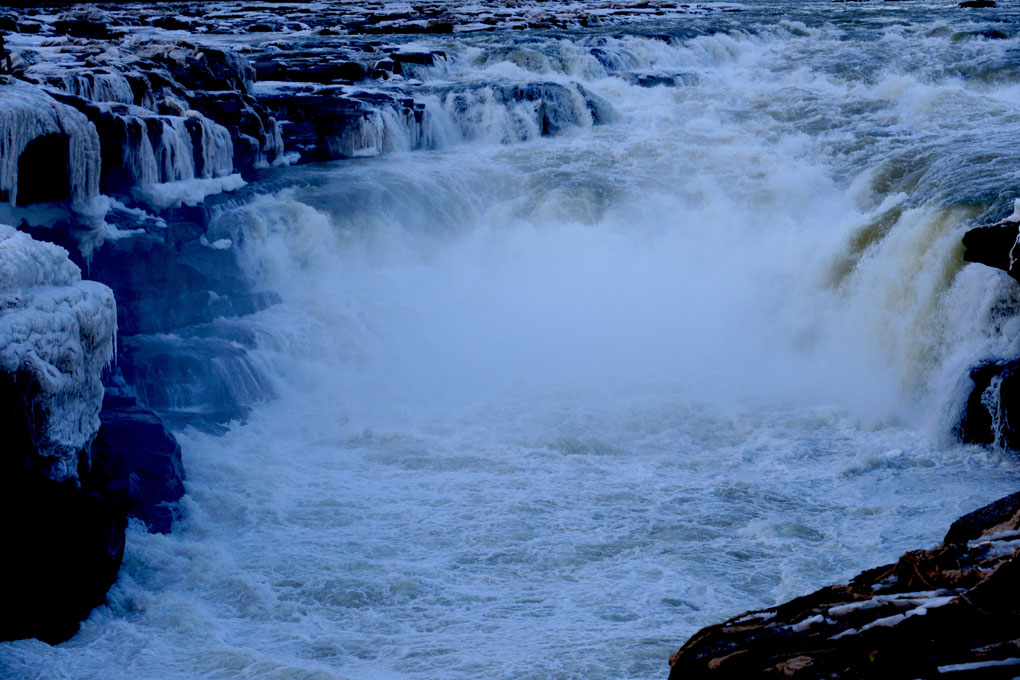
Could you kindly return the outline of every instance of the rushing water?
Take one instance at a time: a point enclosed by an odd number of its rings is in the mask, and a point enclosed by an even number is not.
[[[427,140],[409,140],[391,125],[380,156],[269,172],[267,182],[292,186],[222,216],[218,225],[256,276],[282,294],[284,303],[242,322],[259,337],[256,355],[281,395],[221,437],[182,433],[189,484],[185,520],[170,537],[131,530],[121,578],[75,639],[54,648],[27,640],[0,646],[4,677],[135,678],[652,678],[666,675],[666,657],[700,626],[809,591],[938,540],[955,516],[1016,489],[1017,462],[1007,454],[954,444],[948,434],[971,362],[1008,353],[1017,334],[1015,285],[998,272],[962,262],[959,238],[970,225],[1007,216],[1017,195],[1020,58],[1014,12],[974,13],[916,0],[908,3],[760,2],[736,12],[604,31],[431,38],[423,44],[447,51],[448,62],[419,73],[426,91]],[[535,101],[503,102],[500,87],[560,83],[576,104],[558,136],[539,137]],[[634,74],[672,77],[677,86],[639,87]],[[584,96],[597,101],[604,120],[585,118]]]

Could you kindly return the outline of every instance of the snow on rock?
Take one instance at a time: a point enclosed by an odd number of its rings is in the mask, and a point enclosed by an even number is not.
[[[132,197],[157,211],[183,206],[198,206],[208,196],[220,193],[234,191],[246,185],[240,174],[233,174],[223,177],[215,177],[200,179],[187,179],[170,182],[140,185],[132,189]]]
[[[0,199],[15,205],[22,205],[40,200],[63,200],[69,198],[74,206],[86,205],[99,193],[100,161],[100,144],[96,129],[83,114],[56,101],[38,87],[10,80],[0,85]],[[25,182],[26,176],[33,179],[47,177],[48,182]]]
[[[79,453],[89,446],[99,427],[99,415],[103,398],[101,371],[113,358],[116,327],[116,307],[112,291],[100,283],[81,280],[80,269],[68,260],[67,252],[58,246],[37,241],[7,225],[0,225],[0,371],[12,377],[31,401],[27,425],[42,467],[51,478],[61,480],[76,477]]]
[[[846,585],[833,585],[761,612],[750,612],[697,632],[670,660],[670,679],[701,677],[740,680],[758,677],[794,677],[803,680],[874,678],[904,680],[1013,664],[1016,660],[1020,621],[1015,614],[1020,606],[1020,540],[1020,492],[977,510],[954,523],[940,547],[908,552],[895,563],[865,571]]]

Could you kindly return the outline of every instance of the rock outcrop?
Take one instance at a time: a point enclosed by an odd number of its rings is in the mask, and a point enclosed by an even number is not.
[[[99,428],[103,393],[100,374],[113,357],[116,314],[112,292],[102,284],[81,280],[80,272],[60,247],[36,241],[8,226],[0,225],[0,414],[4,443],[0,464],[0,533],[4,538],[4,559],[0,561],[0,586],[3,590],[4,614],[0,623],[0,640],[34,636],[53,643],[69,637],[92,608],[102,602],[117,573],[123,551],[126,515],[118,501],[97,493],[88,483],[92,464],[91,442]]]
[[[84,280],[64,248],[35,240],[10,226],[0,225],[0,426],[4,442],[0,457],[0,533],[3,537],[4,560],[0,560],[0,587],[4,603],[0,640],[35,637],[54,644],[69,638],[93,608],[102,603],[118,572],[125,544],[125,529],[130,518],[137,518],[152,531],[168,531],[178,512],[177,502],[184,493],[180,447],[154,412],[137,404],[133,398],[105,390],[101,379],[114,358],[117,312],[112,290],[99,282]]]
[[[697,632],[670,660],[672,680],[687,678],[722,678],[789,677],[805,679],[840,678],[1013,678],[1020,668],[1020,591],[1020,492],[963,517],[953,524],[941,545],[933,549],[908,552],[893,564],[866,571],[846,585],[828,587],[771,609],[749,612]]]
[[[99,283],[82,280],[79,268],[72,264],[63,248],[37,241],[9,226],[0,226],[0,369],[11,385],[20,385],[19,427],[28,446],[20,452],[21,465],[46,478],[61,481],[75,478],[81,465],[87,465],[87,450],[100,424],[99,417],[103,394],[101,371],[113,359],[113,343],[116,330],[116,307],[111,289]]]
[[[962,442],[983,445],[993,445],[1012,450],[1020,450],[1020,358],[985,360],[972,367],[968,376],[972,386],[953,432]],[[963,237],[965,261],[978,263],[1004,271],[1015,280],[1020,280],[1020,210],[1014,210],[1013,215],[995,224],[970,229]]]

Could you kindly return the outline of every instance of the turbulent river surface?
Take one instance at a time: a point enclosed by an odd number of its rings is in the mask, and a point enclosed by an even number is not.
[[[943,3],[767,2],[740,4],[741,11],[600,29],[403,38],[448,53],[446,62],[420,71],[428,140],[415,145],[392,132],[380,156],[265,171],[267,192],[219,219],[253,273],[284,302],[243,321],[279,396],[219,438],[189,430],[180,434],[189,478],[184,518],[171,536],[130,530],[121,578],[74,639],[55,647],[27,640],[0,646],[4,677],[81,678],[619,679],[665,677],[668,655],[699,627],[801,594],[939,541],[953,518],[1016,489],[1018,462],[1009,454],[956,444],[949,432],[965,395],[967,366],[1009,353],[1018,332],[1016,286],[1000,272],[962,262],[961,234],[970,226],[1008,217],[1020,190],[1020,41],[1016,12],[974,13]],[[506,106],[498,92],[539,82],[583,101],[553,137],[534,125],[536,99]],[[584,96],[597,103],[598,121],[585,114]]]

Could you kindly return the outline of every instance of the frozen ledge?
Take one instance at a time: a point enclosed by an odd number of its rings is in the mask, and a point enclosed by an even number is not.
[[[17,393],[12,398],[20,401],[24,408],[26,423],[37,460],[31,460],[31,466],[39,468],[49,477],[58,481],[76,477],[80,453],[89,447],[99,427],[99,415],[103,401],[102,370],[113,358],[116,327],[116,306],[112,291],[105,285],[91,281],[82,281],[80,271],[69,259],[64,248],[37,241],[7,225],[0,225],[0,372]]]

